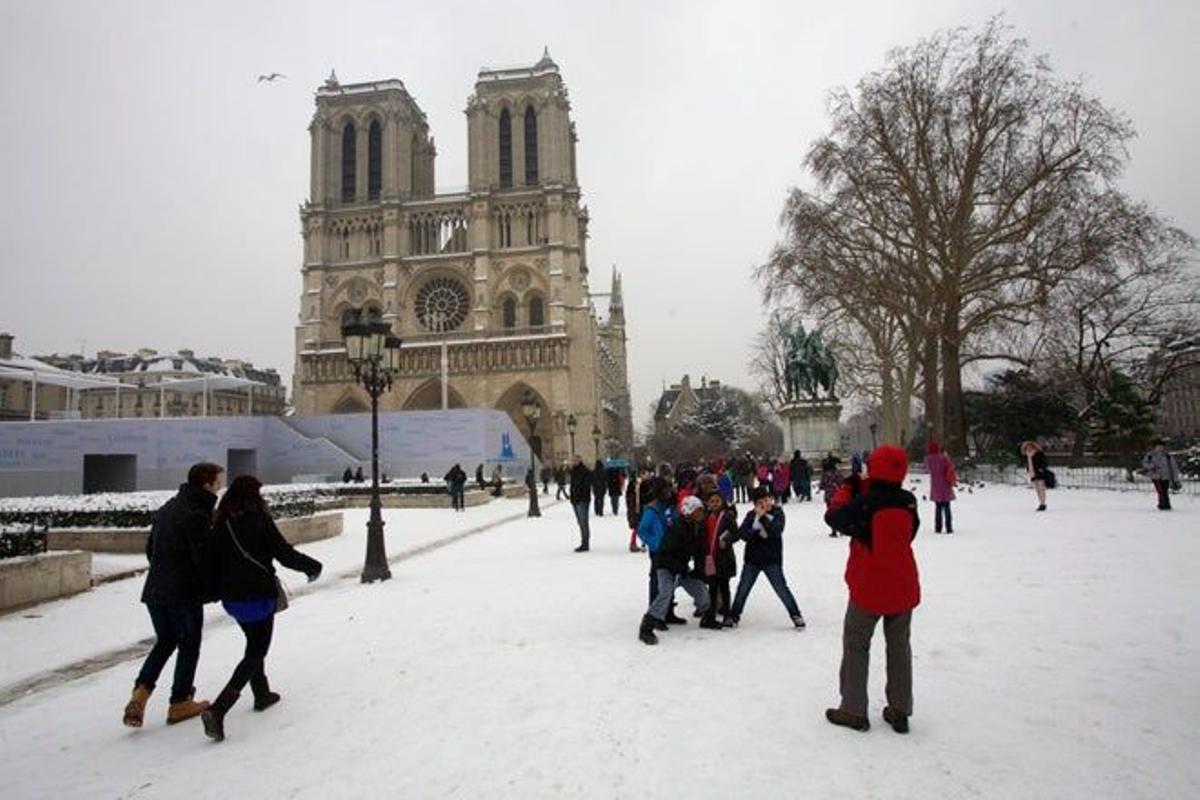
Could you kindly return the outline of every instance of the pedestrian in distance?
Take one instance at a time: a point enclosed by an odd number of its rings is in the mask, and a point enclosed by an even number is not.
[[[590,548],[590,533],[589,520],[592,486],[592,473],[583,462],[581,457],[577,454],[574,458],[574,462],[570,476],[570,498],[581,534],[581,542],[574,552],[587,552]]]
[[[843,477],[840,472],[838,459],[830,452],[822,463],[822,470],[820,478],[819,487],[822,493],[827,513],[830,508],[834,496],[843,481]],[[830,538],[837,538],[837,530],[831,529],[829,534]]]
[[[484,465],[480,462],[475,472],[475,479],[479,490],[485,490],[488,485],[484,475]]]
[[[1035,491],[1038,502],[1037,511],[1047,511],[1046,498],[1047,489],[1054,487],[1056,480],[1053,473],[1049,468],[1047,458],[1040,446],[1035,441],[1027,441],[1022,444],[1021,449],[1028,477]]]
[[[639,640],[648,645],[657,645],[656,626],[665,623],[676,588],[683,588],[693,599],[701,619],[700,628],[722,630],[722,625],[715,620],[715,614],[705,583],[700,577],[703,573],[703,541],[702,528],[705,511],[704,504],[699,498],[692,496],[684,499],[680,508],[680,515],[666,530],[654,555],[653,562],[657,577],[658,592],[642,619],[639,629]]]
[[[168,705],[167,724],[175,724],[199,715],[209,706],[208,701],[195,701],[194,679],[200,653],[203,623],[203,605],[211,592],[205,581],[205,550],[218,494],[222,487],[224,468],[212,463],[198,463],[189,468],[186,481],[174,496],[155,512],[146,548],[149,567],[141,598],[147,609],[156,637],[155,644],[145,659],[135,682],[131,698],[124,709],[123,724],[139,729],[143,725],[145,706],[168,659],[175,653],[176,658],[173,683]]]
[[[592,493],[595,515],[601,518],[604,514],[604,500],[606,489],[608,484],[607,477],[607,472],[603,461],[597,458],[591,472],[592,480]]]
[[[777,503],[782,504],[787,504],[791,489],[790,467],[787,463],[780,461],[775,466],[772,473],[773,489],[774,495]]]
[[[566,489],[568,481],[568,472],[564,464],[558,464],[554,470],[554,478],[556,486],[555,500],[570,499]]]
[[[634,553],[641,552],[644,548],[638,544],[637,531],[642,512],[641,487],[643,482],[649,479],[647,471],[643,470],[639,474],[635,473],[627,482],[625,492],[625,501],[627,522],[631,530],[629,544],[629,551]]]
[[[606,475],[607,491],[611,504],[612,512],[614,516],[618,515],[620,499],[624,489],[625,477],[624,471],[618,468],[613,467],[608,469]]]
[[[467,476],[460,464],[456,463],[448,472],[444,477],[452,502],[452,509],[459,511],[465,511],[465,485],[467,481]]]
[[[354,474],[350,466],[347,466],[342,475],[342,481],[344,484],[348,484],[352,482],[354,478]]]
[[[919,526],[916,497],[901,487],[907,472],[907,458],[902,448],[882,444],[871,453],[867,464],[869,477],[855,496],[850,483],[840,489],[826,518],[827,524],[851,538],[845,578],[850,593],[843,628],[843,653],[839,675],[840,705],[825,711],[828,722],[860,731],[869,730],[867,686],[871,640],[877,623],[882,619],[886,646],[886,703],[882,718],[898,733],[907,733],[913,708],[912,691],[912,659],[910,639],[912,611],[920,603],[920,588],[917,567],[911,545]]]
[[[543,495],[549,495],[549,484],[554,475],[554,469],[549,463],[545,463],[540,472],[540,476],[543,487]]]
[[[501,465],[497,464],[492,471],[490,483],[492,489],[491,493],[493,497],[499,498],[503,496],[503,469]]]
[[[949,455],[945,453],[937,442],[931,440],[927,445],[927,454],[924,464],[929,477],[930,487],[929,498],[935,505],[935,533],[942,533],[944,524],[946,534],[954,533],[951,509],[951,503],[956,499],[955,490],[957,479],[954,465]]]
[[[1166,449],[1167,439],[1160,438],[1156,440],[1152,450],[1145,455],[1142,464],[1142,471],[1151,479],[1156,490],[1158,500],[1157,509],[1162,510],[1171,510],[1170,491],[1181,489],[1180,474],[1174,458]]]
[[[812,482],[811,469],[808,462],[802,455],[800,450],[795,450],[790,465],[790,475],[792,483],[792,489],[798,503],[812,500]]]
[[[242,475],[233,481],[217,508],[208,560],[223,607],[243,631],[246,641],[244,654],[221,693],[201,715],[206,736],[217,741],[225,739],[224,719],[248,683],[252,689],[255,711],[263,711],[281,701],[280,694],[271,691],[265,668],[265,661],[273,635],[275,615],[286,607],[286,595],[275,574],[273,561],[306,575],[309,582],[316,581],[322,570],[322,563],[297,551],[284,538],[276,526],[260,493],[261,484],[254,476]]]
[[[806,623],[797,602],[788,585],[783,571],[782,536],[787,521],[783,510],[775,505],[770,489],[760,485],[752,494],[753,508],[747,512],[738,531],[738,537],[745,542],[743,570],[728,619],[731,626],[739,625],[746,601],[760,574],[765,574],[797,630],[804,630]]]
[[[356,470],[354,476],[354,483],[365,483],[365,478],[362,467],[363,466],[359,465]]]

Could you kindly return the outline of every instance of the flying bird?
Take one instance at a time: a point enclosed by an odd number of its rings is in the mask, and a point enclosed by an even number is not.
[[[285,78],[288,76],[276,72],[274,72],[268,75],[259,75],[256,82],[273,82],[279,78]]]

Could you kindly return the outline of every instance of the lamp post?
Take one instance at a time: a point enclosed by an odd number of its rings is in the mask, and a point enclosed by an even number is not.
[[[345,344],[347,357],[353,369],[356,381],[362,385],[371,398],[372,477],[369,519],[367,525],[367,548],[361,580],[365,583],[389,579],[391,575],[385,551],[379,489],[378,426],[378,399],[384,392],[390,390],[394,377],[400,372],[401,339],[391,333],[391,326],[374,314],[364,315],[360,312],[355,318],[344,323],[341,330]]]
[[[576,452],[575,441],[575,434],[578,422],[573,413],[568,415],[566,425],[569,432],[571,455],[573,458]]]
[[[872,450],[876,449],[876,435],[878,426],[876,422],[872,422],[869,426],[871,436],[872,444]]]
[[[523,396],[521,406],[523,415],[529,425],[530,437],[530,463],[528,476],[526,481],[529,492],[529,502],[528,517],[541,517],[536,490],[537,480],[535,469],[533,444],[535,435],[536,425],[541,413],[541,408],[531,390],[526,390]]]
[[[596,460],[600,460],[600,445],[601,431],[597,423],[593,428],[592,432],[592,436],[594,443],[595,454]]]

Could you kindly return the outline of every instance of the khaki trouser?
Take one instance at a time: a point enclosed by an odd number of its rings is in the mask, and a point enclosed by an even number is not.
[[[867,716],[868,702],[867,687],[871,641],[876,624],[882,616],[886,644],[887,682],[885,691],[888,705],[906,716],[912,714],[912,674],[910,638],[912,612],[883,616],[860,609],[851,602],[847,607],[844,623],[843,642],[843,657],[840,670],[841,709],[859,716]]]

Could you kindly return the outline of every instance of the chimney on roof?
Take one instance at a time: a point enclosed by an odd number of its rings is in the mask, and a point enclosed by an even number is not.
[[[158,355],[157,351],[151,348],[141,348],[136,351],[136,355],[144,360],[152,358]]]
[[[180,348],[178,351],[178,355],[183,358],[188,359],[194,358],[194,351],[190,349]]]
[[[5,332],[0,334],[0,359],[11,359],[13,355],[12,345],[14,338],[11,334]]]

